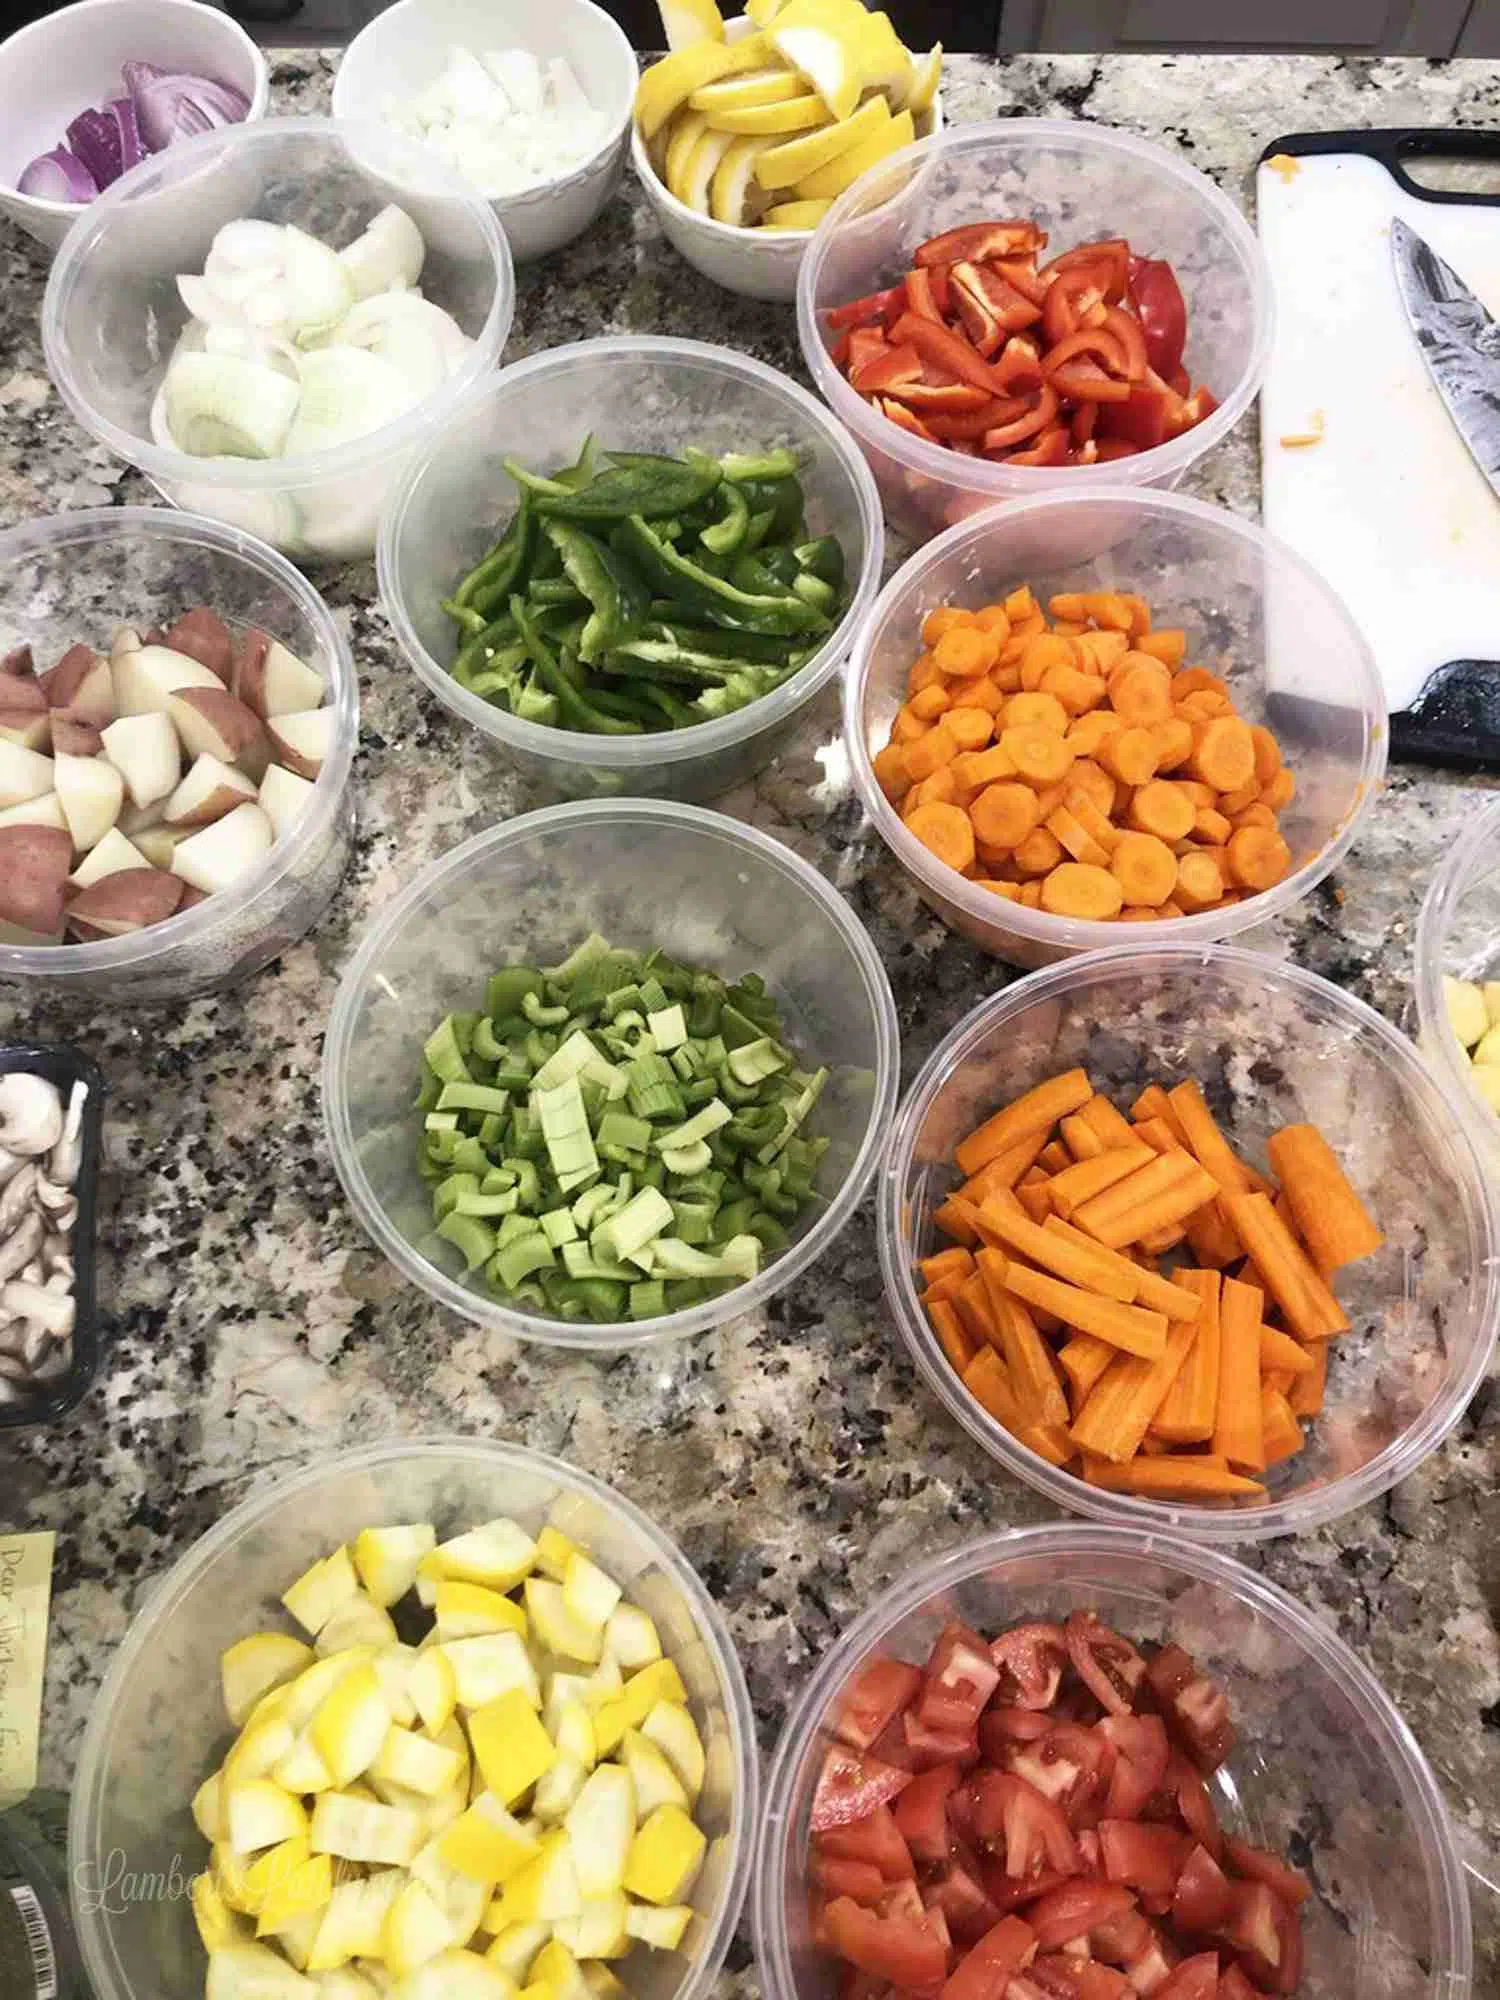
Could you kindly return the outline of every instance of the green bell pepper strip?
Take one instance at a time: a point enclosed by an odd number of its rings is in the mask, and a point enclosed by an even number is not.
[[[795,546],[793,553],[799,568],[816,576],[836,590],[843,590],[846,580],[846,562],[843,548],[835,536],[824,535]]]
[[[790,592],[780,595],[747,592],[715,576],[660,539],[640,515],[631,515],[616,527],[614,545],[627,560],[636,560],[650,585],[713,622],[730,627],[741,626],[754,631],[790,636],[823,624],[819,616]]]
[[[540,514],[575,522],[616,521],[635,513],[653,519],[675,515],[699,502],[718,487],[723,478],[718,466],[711,462],[695,465],[671,458],[634,453],[628,461],[614,454],[614,463],[587,484],[572,491],[539,493],[535,504]]]
[[[800,470],[796,453],[789,448],[783,447],[758,456],[734,453],[723,456],[717,461],[725,479],[735,481],[781,480],[795,478]]]
[[[473,607],[487,616],[493,605],[505,601],[530,563],[534,543],[535,525],[528,494],[523,490],[517,510],[498,542],[462,580],[454,593],[454,603]]]
[[[640,725],[607,715],[587,701],[567,678],[537,628],[523,599],[512,598],[511,612],[528,647],[534,673],[548,691],[557,697],[560,711],[574,728],[600,734],[641,734]]]
[[[750,508],[742,487],[732,482],[724,482],[718,493],[721,509],[719,519],[699,533],[698,540],[703,547],[714,555],[731,555],[743,545],[750,523]]]
[[[574,524],[550,518],[543,523],[546,535],[559,554],[569,583],[590,605],[590,614],[580,635],[579,654],[582,661],[592,666],[603,653],[633,636],[645,621],[650,600],[638,573],[604,542]]]

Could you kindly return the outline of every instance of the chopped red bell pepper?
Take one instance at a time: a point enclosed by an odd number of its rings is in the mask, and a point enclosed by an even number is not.
[[[1169,262],[1133,257],[1130,268],[1129,293],[1142,324],[1150,366],[1169,381],[1180,367],[1186,338],[1186,309],[1179,283]]]
[[[915,383],[921,375],[922,361],[915,348],[909,344],[884,346],[882,351],[851,370],[850,377],[851,385],[861,393],[895,392],[900,385]]]
[[[914,253],[913,262],[918,267],[941,263],[953,263],[961,260],[976,261],[1034,254],[1046,246],[1047,236],[1032,220],[1006,220],[960,226],[924,242]]]
[[[885,322],[904,308],[905,298],[903,285],[899,285],[866,295],[829,310],[826,316],[826,322],[830,329],[839,330]]]
[[[1072,448],[1071,436],[1065,425],[1057,425],[1042,433],[1028,449],[1008,453],[1008,462],[1012,464],[1043,466],[1063,465],[1068,462]]]
[[[1036,403],[1025,415],[995,427],[984,435],[985,451],[1007,450],[1037,435],[1052,425],[1059,408],[1058,396],[1050,384],[1043,384]]]
[[[927,320],[940,324],[944,324],[944,308],[940,307],[932,280],[932,270],[919,268],[908,273],[904,281],[905,310]]]
[[[871,399],[885,416],[899,428],[923,440],[934,443],[940,442],[913,411],[891,397]]]
[[[1106,294],[1111,301],[1117,303],[1125,296],[1130,280],[1131,252],[1129,242],[1120,238],[1109,238],[1079,245],[1054,257],[1042,270],[1041,275],[1070,273],[1081,267],[1103,266]]]
[[[1005,279],[986,266],[962,261],[950,267],[954,308],[966,333],[982,356],[994,355],[1009,335],[1036,323],[1042,311]]]

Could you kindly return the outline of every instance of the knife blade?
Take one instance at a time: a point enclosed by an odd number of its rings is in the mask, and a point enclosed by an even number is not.
[[[1390,231],[1397,286],[1427,369],[1463,442],[1491,487],[1500,495],[1500,325],[1452,268],[1403,220],[1393,217]]]

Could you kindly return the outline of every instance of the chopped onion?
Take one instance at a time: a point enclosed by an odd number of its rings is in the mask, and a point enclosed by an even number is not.
[[[89,109],[78,115],[67,127],[66,136],[74,152],[90,173],[98,188],[106,187],[145,157],[134,105],[128,96],[112,101],[102,109]]]
[[[92,200],[100,190],[89,171],[66,146],[61,145],[31,161],[18,180],[18,191],[24,195],[42,199],[81,204]]]
[[[123,65],[125,82],[136,112],[141,137],[148,151],[159,152],[177,140],[245,120],[250,107],[248,99],[239,91],[215,79],[165,69],[150,63],[128,62]]]

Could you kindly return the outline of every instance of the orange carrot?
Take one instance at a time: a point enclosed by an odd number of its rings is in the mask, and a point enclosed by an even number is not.
[[[1134,787],[1143,786],[1153,779],[1156,771],[1157,747],[1151,735],[1145,728],[1127,727],[1103,741],[1096,752],[1097,760],[1109,774],[1123,784]]]
[[[1142,651],[1159,660],[1170,669],[1177,668],[1186,654],[1186,634],[1183,630],[1174,628],[1158,628],[1138,636],[1136,640],[1136,650]]]
[[[1057,1359],[1071,1385],[1076,1406],[1080,1407],[1105,1370],[1121,1351],[1117,1347],[1092,1335],[1077,1333],[1058,1352]]]
[[[1096,1160],[1078,1163],[1053,1177],[1049,1187],[1052,1209],[1065,1220],[1070,1220],[1078,1207],[1115,1185],[1148,1163],[1152,1156],[1148,1148],[1136,1144],[1111,1149]]]
[[[1181,717],[1171,715],[1152,726],[1151,733],[1157,748],[1157,773],[1166,773],[1178,770],[1189,761],[1194,745],[1193,726]]]
[[[1074,1162],[1098,1157],[1107,1150],[1105,1142],[1081,1112],[1065,1117],[1060,1126],[1063,1142]]]
[[[1030,786],[1017,782],[1002,781],[990,784],[973,799],[969,811],[975,833],[980,841],[993,848],[1010,849],[1018,847],[1037,827],[1040,811],[1036,793]],[[1009,751],[1001,745],[1002,752],[1013,771],[1015,767]]]
[[[1073,1285],[1129,1305],[1136,1296],[1136,1285],[1117,1260],[1085,1241],[1037,1226],[1021,1213],[995,1200],[981,1211],[986,1227],[1004,1246]]]
[[[1044,1147],[1038,1156],[1036,1164],[1041,1173],[1050,1176],[1065,1170],[1072,1163],[1065,1147],[1058,1140],[1052,1140]]]
[[[1077,812],[1073,800],[1074,794],[1081,793],[1091,802],[1099,818],[1114,831],[1112,817],[1118,803],[1119,787],[1116,780],[1091,756],[1078,755],[1064,785],[1064,802]],[[1078,812],[1078,817],[1093,831],[1093,820]],[[1100,844],[1108,847],[1111,843],[1102,837]]]
[[[1082,824],[1067,806],[1063,804],[1048,814],[1045,824],[1064,850],[1073,860],[1102,868],[1109,864],[1110,854]]]
[[[1013,1187],[1032,1166],[1046,1141],[1046,1128],[1042,1127],[1032,1133],[1024,1135],[994,1157],[958,1191],[961,1198],[979,1207],[994,1194]]]
[[[956,1371],[962,1375],[982,1344],[971,1337],[952,1303],[948,1301],[933,1301],[928,1307],[929,1317],[945,1354]]]
[[[1141,1446],[1149,1426],[1176,1379],[1193,1342],[1196,1325],[1178,1322],[1169,1326],[1161,1355],[1154,1362],[1123,1352],[1106,1369],[1085,1402],[1069,1433],[1075,1446],[1117,1463],[1132,1459]]]
[[[934,803],[950,804],[954,802],[958,789],[952,765],[945,765],[917,784],[908,792],[902,806],[902,817],[907,826],[911,827],[913,813],[921,806]]]
[[[1067,1466],[1077,1455],[1068,1433],[1066,1425],[1061,1423],[1033,1422],[1022,1426],[1015,1433],[1019,1441],[1026,1445],[1049,1463],[1059,1468]]]
[[[934,801],[918,805],[907,817],[906,824],[913,835],[939,860],[960,873],[972,866],[975,858],[974,831],[968,814],[956,805]]]
[[[1315,1342],[1308,1348],[1314,1363],[1313,1372],[1296,1377],[1287,1395],[1290,1410],[1299,1418],[1315,1416],[1321,1411],[1324,1399],[1328,1362],[1329,1342]]]
[[[1137,1143],[1134,1133],[1128,1121],[1108,1097],[1096,1093],[1077,1115],[1091,1126],[1108,1148],[1128,1147]]]
[[[956,606],[938,606],[926,615],[922,629],[923,645],[930,649],[950,630],[967,628],[973,622],[973,613]]]
[[[1007,1293],[1056,1314],[1067,1325],[1103,1340],[1131,1354],[1152,1360],[1163,1352],[1170,1324],[1162,1314],[1098,1296],[1011,1260],[1006,1265],[1004,1284]]]
[[[1035,878],[1035,906],[1040,902],[1041,880],[1063,861],[1063,851],[1055,837],[1044,826],[1038,826],[1015,848],[1012,859],[1017,872],[1024,877]]]
[[[1205,1499],[1223,1496],[1260,1497],[1266,1492],[1264,1484],[1230,1471],[1223,1460],[1204,1454],[1181,1455],[1168,1454],[1154,1457],[1139,1457],[1123,1465],[1098,1464],[1089,1475],[1091,1483],[1109,1491],[1162,1499]]]
[[[937,666],[946,675],[961,679],[976,677],[985,673],[996,663],[999,651],[999,643],[994,634],[970,625],[951,627],[938,638],[932,649]]]
[[[1309,1123],[1281,1127],[1267,1142],[1267,1155],[1293,1212],[1296,1230],[1324,1279],[1347,1264],[1380,1250],[1385,1240],[1321,1132]]]
[[[1037,1131],[1048,1132],[1059,1119],[1081,1108],[1094,1094],[1089,1077],[1082,1068],[1075,1068],[1046,1080],[1021,1095],[985,1121],[956,1146],[954,1156],[958,1169],[967,1176],[975,1173],[1022,1137]]]
[[[1304,1443],[1301,1427],[1284,1394],[1263,1384],[1261,1392],[1261,1407],[1263,1448],[1266,1466],[1272,1466],[1299,1452]]]
[[[1288,769],[1282,768],[1261,790],[1261,802],[1274,812],[1284,809],[1292,800],[1296,792],[1296,782],[1294,774]]]
[[[1285,1396],[1298,1378],[1293,1371],[1285,1369],[1263,1368],[1261,1380],[1263,1392],[1267,1389],[1273,1390]]]
[[[1173,1443],[1199,1443],[1211,1438],[1215,1429],[1220,1361],[1220,1278],[1217,1270],[1179,1270],[1173,1282],[1192,1296],[1196,1304],[1195,1337],[1183,1367],[1151,1424],[1155,1434]]]
[[[952,707],[952,698],[945,685],[934,683],[925,686],[911,695],[907,704],[912,714],[931,722]]]
[[[1155,906],[1165,902],[1173,893],[1177,883],[1178,861],[1171,847],[1153,834],[1129,831],[1120,837],[1108,859],[1109,867],[1119,882],[1125,901],[1135,905]]]
[[[1222,1197],[1225,1215],[1247,1252],[1266,1291],[1275,1299],[1290,1329],[1305,1341],[1323,1338],[1348,1329],[1348,1317],[1295,1238],[1275,1212],[1268,1195],[1255,1193]]]
[[[1196,809],[1189,798],[1173,780],[1153,779],[1140,785],[1132,795],[1128,812],[1130,823],[1137,830],[1154,835],[1169,844],[1185,838],[1191,830]]]
[[[1129,653],[1111,676],[1108,688],[1110,704],[1129,726],[1149,729],[1171,717],[1173,704],[1168,675],[1158,662],[1147,660],[1137,665],[1132,664]]]
[[[1190,765],[1193,775],[1222,793],[1231,793],[1255,779],[1255,750],[1248,725],[1236,716],[1225,714],[1206,721],[1197,736]]]
[[[1001,1353],[1006,1360],[1019,1399],[1025,1410],[1040,1421],[1067,1421],[1067,1405],[1054,1359],[1026,1305],[1007,1288],[1011,1267],[1001,1253],[987,1249],[980,1253],[980,1272],[987,1289]]]
[[[1077,787],[1074,782],[1079,773],[1080,765],[1076,763],[1065,788],[1065,805],[1076,820],[1106,854],[1111,853],[1123,835],[1089,793]],[[1113,789],[1114,781],[1090,760],[1081,760],[1085,767],[1097,771]]]
[[[1191,851],[1178,856],[1175,897],[1190,914],[1216,906],[1223,896],[1225,886],[1222,868],[1216,852],[1204,851]]]
[[[1291,864],[1290,849],[1277,829],[1257,826],[1241,826],[1232,835],[1226,848],[1231,878],[1244,887],[1257,892],[1268,889],[1283,879]]]
[[[1258,1288],[1227,1278],[1222,1284],[1220,1299],[1220,1362],[1212,1448],[1234,1465],[1254,1472],[1265,1469],[1260,1391],[1260,1331],[1264,1300]],[[1244,1200],[1264,1199],[1247,1195]]]
[[[1094,759],[1102,745],[1111,737],[1120,733],[1124,727],[1122,720],[1109,709],[1097,709],[1073,722],[1068,732],[1068,738],[1080,759]]]
[[[975,1267],[973,1257],[968,1249],[961,1247],[953,1247],[932,1254],[920,1260],[918,1266],[925,1281],[930,1285],[954,1273],[963,1278],[971,1276]]]
[[[1218,848],[1226,845],[1235,829],[1233,823],[1214,808],[1199,806],[1196,810],[1190,838],[1209,847]]]
[[[1024,1409],[1004,1361],[994,1350],[987,1347],[978,1351],[960,1371],[964,1385],[979,1403],[1008,1429],[1015,1433],[1026,1420]]]
[[[1214,1195],[1214,1182],[1189,1156],[1174,1153],[1161,1155],[1077,1209],[1074,1218],[1078,1227],[1115,1250],[1183,1220]]]
[[[1075,752],[1063,736],[1039,724],[1003,728],[1000,741],[1013,760],[1020,776],[1036,785],[1052,785],[1065,778],[1074,760]]]
[[[1080,862],[1064,862],[1054,867],[1042,882],[1041,907],[1054,914],[1084,920],[1101,921],[1116,917],[1123,904],[1124,898],[1120,882],[1107,868]]]
[[[959,745],[943,721],[939,721],[906,747],[906,761],[908,770],[915,783],[919,782],[947,763],[958,753]]]
[[[919,1295],[922,1303],[927,1306],[936,1301],[951,1301],[967,1280],[965,1275],[956,1275],[942,1278],[927,1286]]]
[[[1267,1182],[1238,1158],[1221,1134],[1196,1081],[1190,1079],[1175,1086],[1167,1095],[1178,1127],[1189,1150],[1209,1174],[1223,1193],[1266,1191]]]
[[[966,1331],[976,1347],[988,1343],[998,1345],[998,1332],[987,1291],[981,1273],[977,1271],[972,1277],[964,1281],[950,1302]]]
[[[1260,1352],[1260,1364],[1263,1372],[1270,1371],[1288,1372],[1296,1377],[1315,1370],[1314,1346],[1304,1346],[1290,1335],[1264,1324],[1261,1329]]]
[[[1005,728],[1018,728],[1030,725],[1041,727],[1060,736],[1066,733],[1070,719],[1065,708],[1056,697],[1040,690],[1018,694],[1008,699],[1002,711],[1002,721]]]
[[[893,741],[875,755],[872,762],[875,777],[886,797],[894,801],[904,796],[912,781],[907,765],[905,748],[899,743]]]
[[[1048,1183],[1020,1184],[1016,1190],[1017,1199],[1028,1218],[1040,1225],[1051,1212],[1051,1198]]]
[[[973,1206],[958,1196],[951,1196],[933,1211],[934,1226],[962,1246],[972,1247],[979,1239],[973,1220],[974,1214]]]

